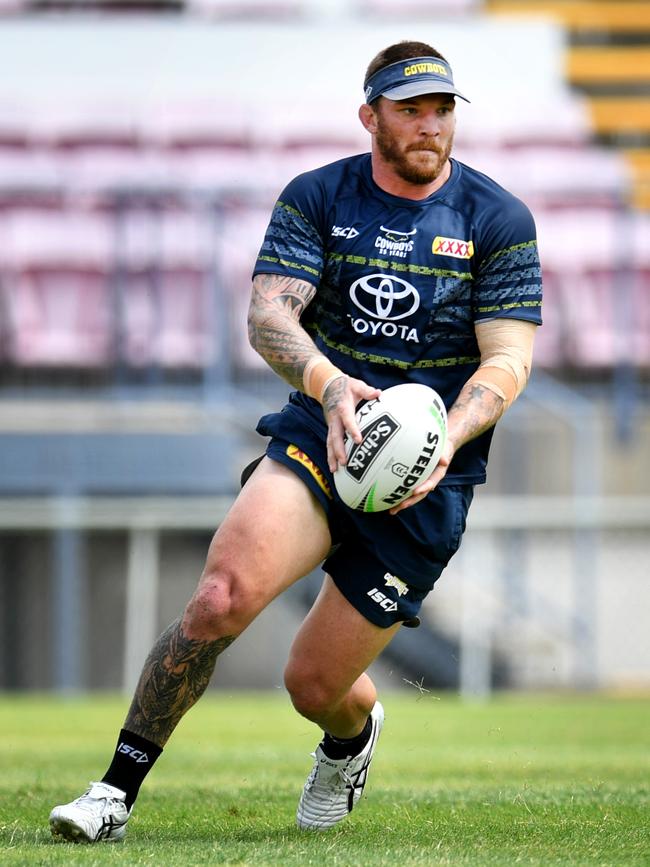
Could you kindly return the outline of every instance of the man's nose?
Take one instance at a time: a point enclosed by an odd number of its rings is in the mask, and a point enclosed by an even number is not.
[[[423,115],[420,128],[420,133],[423,135],[435,136],[439,135],[441,126],[440,123],[440,119],[436,111],[428,112]]]

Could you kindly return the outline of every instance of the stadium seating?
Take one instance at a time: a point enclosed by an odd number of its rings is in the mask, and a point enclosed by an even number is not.
[[[11,15],[23,11],[25,4],[24,0],[0,0],[0,15]]]
[[[265,366],[247,344],[245,323],[251,272],[272,203],[288,180],[297,174],[367,147],[366,135],[348,104],[356,105],[347,80],[337,80],[334,87],[314,47],[313,88],[261,90],[256,65],[237,99],[231,99],[227,80],[216,77],[214,92],[177,89],[141,91],[121,103],[108,91],[95,101],[59,78],[60,96],[38,112],[0,92],[0,322],[4,356],[17,365],[52,367],[124,365],[137,371],[154,364],[168,370],[232,363],[236,370],[260,370]],[[610,104],[575,95],[562,83],[564,39],[547,26],[542,32],[544,55],[525,80],[532,94],[525,100],[513,79],[513,96],[504,109],[482,91],[484,77],[467,60],[459,69],[477,91],[471,107],[461,106],[455,156],[489,175],[530,204],[536,216],[547,289],[546,319],[535,349],[538,363],[550,367],[609,367],[625,360],[650,365],[649,220],[628,208],[627,195],[635,166],[650,166],[642,149],[634,149],[631,164],[620,154],[589,140],[592,124],[611,125]],[[187,11],[214,16],[274,16],[280,25],[288,16],[344,14],[351,21],[390,18],[395,5],[373,0],[344,4],[337,0],[234,3],[200,0],[186,4]],[[507,23],[497,28],[474,17],[457,31],[474,46],[487,37],[509,64],[516,64],[525,54],[525,30]],[[409,0],[409,14],[434,21],[456,21],[477,5],[473,0]],[[246,45],[235,21],[208,31],[194,29],[198,45],[230,50],[228,69],[238,70],[234,47]],[[603,55],[594,55],[591,47],[576,45],[566,57],[571,81],[598,81]],[[623,58],[610,45],[607,63],[623,81],[647,62],[647,49]],[[277,26],[278,45],[295,45],[298,72],[310,58],[303,45]],[[602,14],[630,24],[629,5],[603,2]],[[645,124],[643,110],[617,111],[613,123]],[[576,17],[583,4],[565,3]],[[522,0],[527,9],[544,5]]]
[[[650,49],[645,46],[583,46],[579,45],[570,47],[567,58],[567,76],[571,82],[586,87],[594,87],[618,84],[627,84],[634,85],[639,79],[646,80],[650,79]]]
[[[487,5],[490,11],[511,15],[553,16],[571,28],[588,32],[628,32],[639,31],[650,32],[650,6],[643,0],[580,0],[488,0]]]
[[[0,148],[0,191],[4,197],[11,191],[17,192],[31,190],[43,191],[60,188],[63,180],[55,160],[48,153],[33,152],[25,148]]]
[[[607,368],[623,362],[647,366],[650,342],[649,314],[650,300],[650,246],[646,243],[650,233],[650,218],[646,215],[612,208],[604,209],[582,207],[537,214],[540,249],[549,301],[545,306],[545,327],[540,333],[538,342],[541,356],[553,365],[552,352],[559,351],[559,358],[566,364],[580,368]]]
[[[257,19],[266,18],[275,21],[285,19],[295,20],[295,18],[308,13],[310,5],[306,0],[186,0],[186,4],[189,10],[210,17],[225,19],[248,19],[252,16]]]
[[[113,334],[111,326],[110,296],[107,290],[107,274],[103,271],[81,266],[68,265],[64,268],[51,267],[32,267],[16,273],[5,274],[1,287],[7,321],[7,355],[12,364],[28,367],[103,367],[113,360]]]
[[[0,247],[0,264],[4,267],[18,271],[51,266],[62,268],[73,266],[81,268],[104,268],[112,255],[111,223],[106,215],[81,208],[58,208],[29,206],[12,208],[0,218],[0,229],[4,242]]]
[[[630,196],[635,206],[644,209],[650,208],[650,168],[644,156],[650,144],[650,50],[647,45],[650,35],[650,4],[641,0],[579,0],[488,0],[487,5],[491,11],[517,17],[548,16],[563,23],[567,29],[568,45],[565,58],[566,81],[587,95],[591,129],[599,140],[623,148],[634,178]]]
[[[441,14],[452,15],[465,15],[479,9],[482,4],[482,0],[402,0],[399,7],[399,15],[424,18],[440,16]],[[355,7],[359,15],[376,14],[394,16],[396,10],[395,3],[388,0],[356,0]]]

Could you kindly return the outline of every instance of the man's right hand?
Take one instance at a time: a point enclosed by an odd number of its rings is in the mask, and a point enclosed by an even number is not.
[[[356,421],[356,406],[363,400],[371,400],[381,395],[381,390],[370,386],[361,380],[350,377],[346,375],[342,375],[332,380],[327,386],[322,397],[323,410],[328,427],[327,442],[327,451],[328,465],[331,472],[335,472],[338,467],[345,465],[347,459],[344,444],[344,436],[346,432],[357,443],[361,442],[362,436]]]

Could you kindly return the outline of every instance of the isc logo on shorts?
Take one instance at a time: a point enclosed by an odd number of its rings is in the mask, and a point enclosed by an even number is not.
[[[373,588],[366,594],[388,612],[396,612],[398,607],[396,602],[390,599],[382,592],[377,588]]]

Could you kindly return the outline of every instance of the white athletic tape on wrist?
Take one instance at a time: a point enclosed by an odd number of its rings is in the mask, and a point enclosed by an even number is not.
[[[305,393],[320,402],[326,388],[334,379],[344,375],[342,371],[335,366],[329,359],[321,355],[313,358],[308,361],[304,369],[303,376],[303,382]]]
[[[537,326],[533,323],[520,320],[497,319],[475,325],[475,329],[481,356],[481,364],[470,380],[487,388],[504,400],[505,408],[509,407],[522,392],[527,384],[531,369],[533,344]]]

